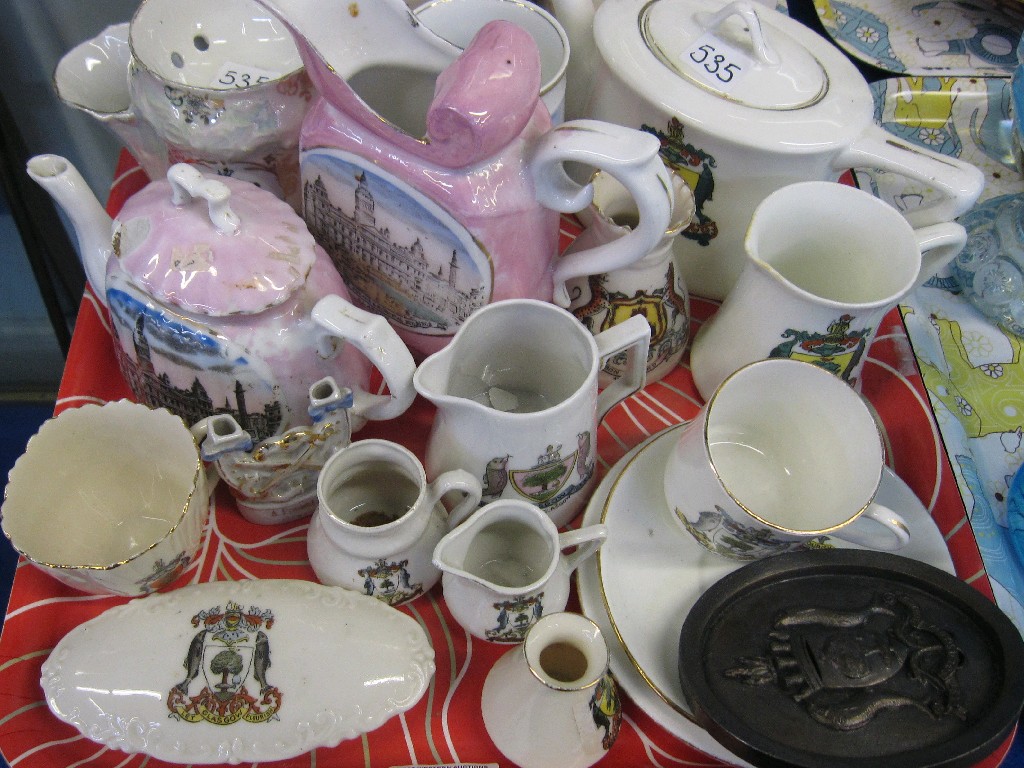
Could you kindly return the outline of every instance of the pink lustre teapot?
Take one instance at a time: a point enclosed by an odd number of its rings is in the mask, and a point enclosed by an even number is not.
[[[258,0],[290,27],[305,66],[319,93],[304,121],[299,143],[304,218],[319,243],[329,252],[360,307],[384,315],[416,354],[427,355],[444,347],[473,310],[502,299],[527,298],[570,305],[564,282],[572,277],[609,271],[631,264],[650,251],[665,231],[671,206],[669,174],[658,158],[659,141],[639,131],[594,120],[553,125],[540,97],[540,55],[530,34],[506,20],[485,24],[462,53],[421,25],[401,0],[378,0],[356,4],[341,0]],[[571,181],[562,166],[566,160],[607,169],[636,197],[641,221],[627,239],[559,259],[559,212],[577,211],[589,205],[592,191]]]
[[[268,453],[267,441],[281,440],[318,442],[316,430],[294,430],[310,423],[311,386],[330,376],[333,387],[353,390],[348,414],[353,431],[370,419],[389,419],[404,413],[416,395],[411,382],[415,362],[406,347],[383,319],[352,306],[342,279],[292,208],[269,192],[242,180],[204,175],[194,166],[181,163],[170,167],[166,179],[154,181],[129,199],[113,222],[66,158],[45,154],[30,159],[27,172],[65,209],[74,224],[89,284],[109,309],[116,351],[123,374],[138,400],[154,407],[165,407],[192,425],[209,417],[231,415],[262,455]],[[311,513],[316,487],[259,511],[267,520]],[[391,394],[381,396],[367,392],[372,364],[380,370]],[[274,465],[267,472],[289,472],[290,467]]]

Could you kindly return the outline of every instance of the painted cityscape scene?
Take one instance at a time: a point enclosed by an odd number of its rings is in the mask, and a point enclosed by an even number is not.
[[[166,408],[190,425],[207,416],[228,413],[258,442],[276,433],[283,421],[282,407],[267,378],[227,340],[214,337],[182,319],[176,319],[164,310],[155,310],[135,295],[131,286],[125,285],[107,291],[110,312],[120,341],[115,347],[122,372],[129,386],[141,402]]]
[[[407,330],[426,335],[452,335],[471,313],[491,301],[492,275],[490,261],[468,231],[438,205],[377,169],[365,169],[354,156],[335,150],[307,150],[302,159],[304,217],[315,238],[330,255],[357,304]]]

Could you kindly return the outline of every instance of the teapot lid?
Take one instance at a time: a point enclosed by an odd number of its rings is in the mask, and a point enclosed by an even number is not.
[[[828,89],[829,81],[824,68],[810,50],[770,21],[772,11],[754,2],[740,0],[724,5],[704,0],[653,0],[640,12],[639,27],[645,45],[660,61],[682,78],[724,99],[757,109],[776,110],[793,110],[810,106],[823,98]]]
[[[204,176],[195,166],[182,163],[171,167],[166,180],[154,181],[127,201],[114,225],[114,253],[134,284],[156,300],[188,311],[209,316],[256,313],[280,304],[304,283],[316,259],[316,243],[302,220],[288,204],[252,183],[225,177]]]

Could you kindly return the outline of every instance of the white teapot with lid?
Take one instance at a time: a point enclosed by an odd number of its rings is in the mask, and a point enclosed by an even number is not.
[[[264,454],[273,440],[287,441],[289,451],[271,451],[275,456],[294,455],[299,462],[323,440],[310,421],[311,386],[329,376],[334,387],[352,390],[351,407],[346,406],[353,432],[368,421],[399,417],[414,400],[412,355],[383,318],[354,307],[342,279],[291,206],[250,182],[205,175],[192,165],[180,163],[127,200],[115,221],[110,219],[75,168],[63,157],[42,154],[29,160],[28,173],[64,208],[74,225],[89,284],[108,309],[120,368],[137,399],[153,407],[164,407],[190,424],[229,414]],[[268,507],[258,498],[260,522],[281,521],[312,512],[313,487]],[[371,364],[379,369],[390,393],[382,395],[369,392]],[[265,462],[281,479],[293,473],[287,462]],[[307,439],[310,451],[294,451],[296,443]]]
[[[573,52],[568,75],[567,117],[584,115],[644,130],[660,138],[663,160],[686,179],[694,193],[697,215],[674,242],[686,283],[692,294],[721,299],[730,290],[744,264],[743,238],[755,206],[774,190],[799,181],[837,180],[846,169],[864,167],[901,175],[934,190],[929,206],[903,212],[915,227],[950,220],[972,207],[984,185],[983,173],[972,165],[905,143],[874,124],[872,93],[860,73],[838,48],[798,21],[750,0],[604,0],[595,11],[592,0],[552,0],[556,15],[568,32]]]

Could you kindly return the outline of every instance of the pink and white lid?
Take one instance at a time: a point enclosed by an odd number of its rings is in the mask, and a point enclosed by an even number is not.
[[[280,304],[305,282],[316,258],[316,243],[302,220],[287,203],[255,185],[228,177],[210,177],[188,164],[176,164],[169,169],[167,180],[154,181],[127,201],[114,225],[114,252],[134,284],[156,300],[195,313],[210,316],[256,313]]]

